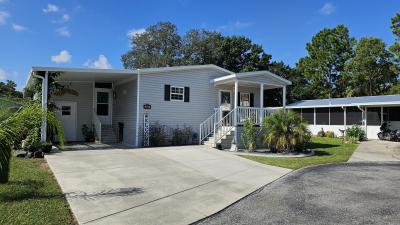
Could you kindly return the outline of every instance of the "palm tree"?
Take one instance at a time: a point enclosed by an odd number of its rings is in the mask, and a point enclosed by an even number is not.
[[[276,110],[272,115],[265,118],[263,123],[264,137],[264,142],[268,145],[270,149],[274,151],[285,152],[289,152],[295,150],[303,150],[306,144],[310,141],[311,135],[310,131],[307,128],[307,124],[302,121],[300,115],[292,111],[286,112],[282,110]]]

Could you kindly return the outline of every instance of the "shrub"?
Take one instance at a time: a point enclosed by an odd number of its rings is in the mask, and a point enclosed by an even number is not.
[[[330,138],[334,138],[335,136],[334,132],[332,131],[326,131],[325,134],[326,137]]]
[[[90,129],[86,124],[84,124],[81,129],[83,135],[86,142],[94,142],[95,140],[94,125],[93,126],[92,124]]]
[[[345,139],[350,142],[355,140],[356,141],[361,141],[365,139],[366,135],[364,130],[358,125],[354,125],[351,127],[346,129],[346,134]]]
[[[150,126],[149,134],[150,136],[150,146],[155,147],[165,146],[166,144],[166,139],[167,135],[166,128],[165,126],[161,125],[157,122]]]
[[[286,112],[282,110],[275,111],[269,116],[264,119],[263,125],[263,129],[265,133],[264,138],[264,142],[269,146],[272,151],[289,152],[295,150],[304,150],[306,146],[309,142],[311,138],[311,133],[307,128],[307,124],[301,121],[301,117],[296,113],[292,111]]]
[[[251,119],[247,118],[244,123],[244,129],[241,135],[241,139],[243,143],[246,150],[250,152],[253,152],[256,148],[257,132],[254,126],[255,124],[253,119]]]
[[[182,129],[178,127],[173,129],[172,130],[172,145],[177,145],[175,146],[184,145],[192,144],[192,142],[191,140],[193,135],[192,128],[190,127],[183,127]]]

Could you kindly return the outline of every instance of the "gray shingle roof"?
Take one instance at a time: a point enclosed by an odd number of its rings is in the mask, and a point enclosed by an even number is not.
[[[383,105],[400,105],[400,95],[383,95],[379,96],[367,96],[359,97],[337,98],[326,99],[304,100],[300,101],[287,105],[288,108],[305,108],[320,107],[339,106],[337,107],[344,106],[363,106],[374,105],[378,106]]]

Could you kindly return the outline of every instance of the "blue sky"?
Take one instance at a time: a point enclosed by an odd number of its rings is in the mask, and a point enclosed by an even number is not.
[[[69,1],[51,0],[0,0],[0,80],[11,79],[16,81],[19,89],[23,88],[31,66],[85,67],[110,68],[123,68],[119,57],[129,49],[128,33],[142,32],[142,29],[159,21],[170,21],[177,25],[180,35],[192,28],[201,28],[219,31],[226,35],[244,35],[249,37],[256,43],[261,44],[267,53],[272,54],[274,60],[281,60],[288,64],[294,66],[298,59],[306,55],[305,45],[315,33],[325,27],[332,27],[344,23],[350,30],[351,35],[356,37],[371,36],[381,37],[388,45],[395,41],[390,29],[390,19],[396,12],[400,12],[400,3],[394,0],[380,1],[364,0],[344,1],[289,1],[285,0],[273,1],[243,1],[191,0],[139,1],[73,0]]]

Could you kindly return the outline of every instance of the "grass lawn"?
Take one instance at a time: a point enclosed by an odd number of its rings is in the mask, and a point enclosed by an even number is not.
[[[76,224],[67,202],[58,184],[44,159],[24,159],[13,157],[11,163],[10,181],[6,184],[0,184],[0,224],[50,224],[54,225],[59,224]]]
[[[241,156],[261,163],[293,169],[296,169],[312,165],[332,163],[346,162],[350,157],[353,153],[357,146],[357,144],[348,144],[342,143],[342,140],[337,138],[331,138],[313,137],[311,141],[310,148],[314,150],[315,155],[310,157],[296,158],[275,158],[252,156]]]

